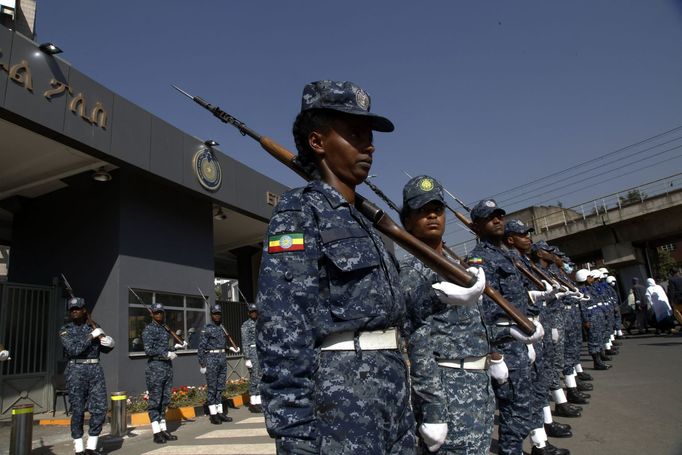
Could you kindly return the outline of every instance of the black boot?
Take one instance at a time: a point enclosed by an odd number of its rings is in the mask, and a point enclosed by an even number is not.
[[[612,345],[618,347],[622,346],[622,342],[615,340],[613,342],[612,340]],[[616,338],[618,338],[617,336]]]
[[[222,419],[219,418],[217,414],[211,414],[209,418],[211,424],[219,425],[222,424]]]
[[[259,404],[249,404],[249,406],[248,408],[250,412],[255,413],[263,413],[262,406]]]
[[[225,413],[218,413],[217,415],[222,422],[231,422],[233,421],[232,417],[229,416]]]
[[[613,359],[607,355],[605,351],[606,350],[602,350],[599,355],[602,361],[610,361]]]
[[[551,437],[562,438],[572,437],[572,433],[569,425],[562,424],[555,422],[550,423],[552,424],[543,424],[547,435]]]
[[[587,404],[589,403],[586,398],[579,393],[576,388],[568,388],[566,393],[566,397],[569,403],[576,404]]]
[[[596,354],[592,354],[592,356],[594,363],[594,369],[597,370],[607,370],[612,367],[610,366],[612,365],[605,364],[602,359],[599,353],[594,353]]]
[[[98,455],[98,452],[95,450],[90,449],[86,449],[85,454],[86,455]]]
[[[161,432],[157,433],[154,433],[153,438],[153,442],[157,443],[158,444],[164,444],[166,443],[166,439],[164,437]]]
[[[593,386],[591,383],[580,381],[576,381],[578,391],[582,392],[585,391],[591,391],[593,390]]]
[[[176,436],[165,430],[163,430],[160,432],[167,441],[175,441],[178,439],[177,436]]]
[[[559,448],[552,445],[548,442],[546,442],[545,448],[541,448],[533,447],[530,455],[570,455],[570,451],[567,449]]]
[[[578,373],[577,374],[577,379],[578,379],[582,381],[593,381],[593,377],[590,375],[584,372],[580,372]]]
[[[605,353],[610,356],[617,355],[619,354],[619,350],[617,348],[613,347],[610,349],[605,350]]]
[[[581,412],[566,403],[560,404],[555,404],[555,415],[561,417],[575,418],[581,416]]]

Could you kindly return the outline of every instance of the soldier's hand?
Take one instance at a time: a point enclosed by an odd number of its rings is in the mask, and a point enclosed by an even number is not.
[[[476,282],[471,288],[464,287],[445,281],[433,284],[432,288],[436,290],[439,298],[444,303],[450,305],[475,305],[481,296],[485,287],[485,274],[483,269],[473,267],[466,270],[476,276]]]
[[[501,359],[497,360],[491,359],[490,364],[489,371],[492,378],[496,380],[500,384],[504,384],[508,379],[509,374],[507,365],[502,357]]]
[[[536,358],[536,352],[534,348],[533,344],[527,344],[528,355],[529,361],[530,359],[531,364],[535,362]]]
[[[110,336],[106,336],[100,339],[100,345],[104,346],[105,347],[109,347],[113,348],[115,344],[114,339]]]
[[[90,336],[94,339],[99,337],[100,336],[105,334],[103,330],[102,329],[98,327],[99,328],[95,328],[90,334]]]
[[[539,321],[534,320],[532,321],[536,328],[533,334],[529,336],[526,335],[522,332],[516,327],[510,327],[510,334],[513,338],[526,344],[531,344],[541,339],[544,335],[544,329]]]
[[[251,369],[253,366],[252,362],[250,362],[252,361],[247,359],[245,362],[245,364],[246,368]]]
[[[240,352],[240,348],[238,347],[236,348],[231,346],[230,348],[229,346],[229,350],[236,354]]]
[[[557,343],[559,340],[559,333],[557,328],[552,328],[551,331],[551,336],[552,342]]]
[[[171,351],[170,350],[167,354],[167,358],[170,360],[175,360],[173,359],[177,358],[177,354],[175,352]]]
[[[187,343],[186,341],[182,343],[176,343],[174,346],[175,349],[186,349],[187,345]]]
[[[3,351],[0,351],[0,361],[5,361],[9,359],[10,358],[9,351],[5,350],[1,350]]]
[[[438,450],[443,444],[447,436],[447,423],[422,423],[419,427],[419,431],[429,451],[434,452]]]
[[[206,368],[206,367],[201,366],[200,369],[200,373],[202,374],[206,374],[207,369]]]

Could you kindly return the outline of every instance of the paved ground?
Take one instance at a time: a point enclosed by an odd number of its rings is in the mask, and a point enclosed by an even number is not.
[[[552,444],[570,449],[572,454],[626,455],[631,454],[682,455],[682,427],[679,409],[682,405],[682,362],[682,336],[655,336],[634,336],[625,340],[620,355],[614,357],[612,369],[604,372],[591,370],[591,360],[583,356],[584,369],[595,377],[591,403],[584,406],[583,417],[576,419],[556,419],[573,426],[574,436],[568,439],[551,439]],[[187,454],[198,455],[221,454],[258,455],[275,453],[273,441],[266,434],[262,417],[242,409],[229,411],[235,422],[218,426],[209,424],[207,417],[198,417],[192,421],[168,425],[180,437],[178,441],[159,446],[151,442],[151,432],[148,426],[130,429],[129,435],[123,439],[102,438],[102,453],[121,455],[160,455]],[[73,453],[68,427],[52,427],[34,426],[33,438],[34,454],[68,455]],[[0,427],[0,455],[8,454],[10,427]],[[109,427],[105,427],[103,435],[107,434]],[[527,443],[526,450],[531,451]]]

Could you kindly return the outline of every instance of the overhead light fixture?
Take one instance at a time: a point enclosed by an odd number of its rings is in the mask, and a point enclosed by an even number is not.
[[[206,140],[203,144],[209,147],[214,147],[219,145],[220,144],[213,140]]]
[[[49,42],[47,42],[39,45],[39,49],[43,52],[49,55],[53,55],[58,54],[63,52],[60,48],[53,43]]]
[[[95,171],[92,175],[93,180],[101,182],[107,182],[111,180],[112,178],[111,174],[110,174],[106,171],[104,167],[101,167]]]
[[[224,212],[222,208],[223,207],[215,207],[214,210],[213,218],[217,220],[223,220],[227,219],[227,215]]]

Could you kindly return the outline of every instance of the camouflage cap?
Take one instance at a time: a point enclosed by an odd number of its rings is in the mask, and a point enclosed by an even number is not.
[[[473,208],[470,213],[472,221],[476,222],[475,221],[488,218],[496,213],[503,215],[507,214],[504,210],[497,206],[497,203],[492,199],[484,199],[477,203]]]
[[[210,310],[211,314],[222,314],[222,308],[219,304],[215,304],[213,305],[212,305]]]
[[[411,209],[418,209],[423,206],[432,201],[438,201],[445,204],[443,188],[437,180],[425,175],[421,175],[412,178],[407,182],[403,189],[403,205],[407,206]]]
[[[533,250],[541,249],[545,251],[552,252],[556,249],[556,247],[550,246],[546,241],[542,240],[539,241],[532,244],[534,245],[532,246]]]
[[[512,219],[505,223],[505,230],[504,234],[508,235],[512,233],[520,234],[524,235],[534,231],[533,227],[528,226],[520,220],[516,219]]]
[[[258,311],[255,303],[251,303],[249,304],[248,305],[248,311],[250,312],[254,311]]]
[[[165,310],[164,305],[158,302],[151,305],[151,310],[153,313],[160,312],[165,312]]]
[[[337,81],[324,80],[309,83],[303,89],[301,112],[311,109],[326,109],[338,111],[354,115],[363,116],[370,119],[372,129],[381,132],[390,132],[394,130],[394,126],[392,122],[386,118],[372,113],[370,113],[370,96],[361,88],[352,82],[344,81]]]
[[[73,308],[82,308],[85,306],[85,302],[83,298],[78,297],[74,297],[69,299],[67,303],[67,307],[69,310]]]

